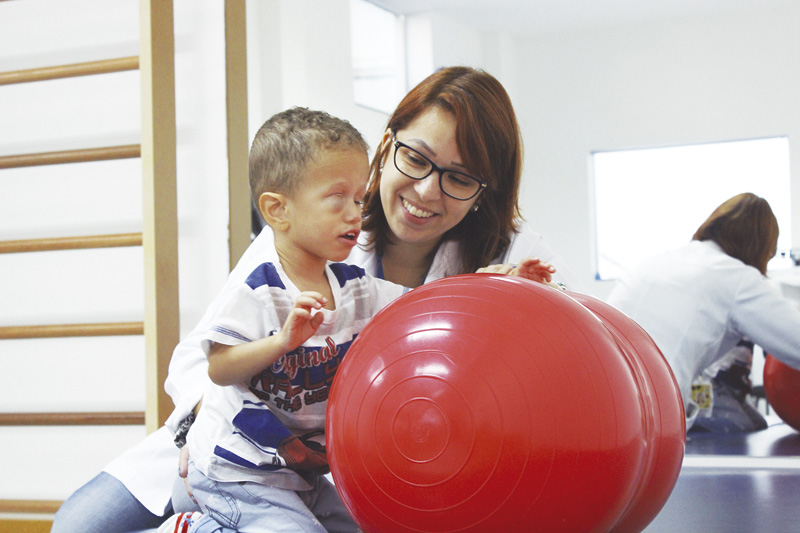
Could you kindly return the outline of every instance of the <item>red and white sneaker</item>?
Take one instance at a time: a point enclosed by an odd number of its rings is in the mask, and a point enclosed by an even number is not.
[[[173,515],[166,520],[157,530],[158,533],[189,533],[190,529],[194,522],[204,516],[198,512],[185,512]]]

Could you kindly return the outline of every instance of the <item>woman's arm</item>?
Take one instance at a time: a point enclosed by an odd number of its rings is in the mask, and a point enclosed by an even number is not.
[[[735,328],[766,351],[789,366],[800,369],[800,309],[782,296],[779,291],[754,270],[751,275],[745,277],[739,287],[731,314],[731,319]]]
[[[270,228],[266,227],[247,249],[235,268],[231,272],[224,286],[208,307],[200,321],[194,328],[175,348],[169,366],[169,372],[164,386],[166,391],[171,397],[176,407],[165,424],[174,432],[178,426],[189,414],[201,399],[203,392],[209,384],[208,365],[207,355],[210,343],[205,338],[212,319],[227,294],[235,287],[239,286],[258,265],[270,259],[274,254],[274,239]]]

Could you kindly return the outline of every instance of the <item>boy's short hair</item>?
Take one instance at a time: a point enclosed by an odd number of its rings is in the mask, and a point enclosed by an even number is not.
[[[300,107],[294,107],[277,114],[266,121],[258,130],[252,144],[249,157],[249,177],[251,192],[256,202],[263,192],[275,192],[283,194],[292,194],[297,186],[298,178],[308,164],[315,160],[321,150],[361,149],[367,154],[368,146],[360,132],[347,121],[334,117],[324,111],[316,111]]]

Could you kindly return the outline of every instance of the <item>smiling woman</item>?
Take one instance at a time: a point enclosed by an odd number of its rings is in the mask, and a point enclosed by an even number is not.
[[[387,227],[395,237],[392,241],[378,244],[383,254],[384,272],[391,276],[398,256],[403,258],[403,268],[416,267],[417,275],[407,281],[417,286],[429,268],[435,252],[444,235],[464,220],[478,201],[473,194],[465,200],[457,199],[445,194],[442,184],[443,177],[441,171],[436,172],[436,180],[430,174],[424,179],[412,179],[396,164],[401,146],[389,144],[388,150],[394,152],[391,163],[379,170],[381,211],[386,221]],[[436,108],[424,112],[399,133],[409,144],[417,147],[418,153],[425,152],[428,158],[439,160],[442,166],[464,168],[455,139],[456,122],[452,113]],[[372,229],[369,222],[364,226],[368,230]],[[368,198],[367,205],[368,214],[371,203]]]
[[[450,274],[469,272],[493,262],[506,262],[503,258],[519,225],[518,194],[522,162],[522,143],[513,107],[503,86],[492,76],[485,72],[465,67],[452,67],[439,70],[424,80],[403,99],[389,120],[381,144],[372,161],[372,177],[366,199],[364,229],[372,234],[369,243],[382,258],[383,268],[388,277],[397,276],[404,283],[414,287],[425,281],[441,244],[449,241],[459,249],[452,258]],[[410,179],[408,168],[402,164],[398,166],[398,153],[404,146],[427,159],[430,167],[427,177],[420,173]],[[466,182],[479,188],[470,195],[447,194],[449,178],[441,169],[455,169]]]

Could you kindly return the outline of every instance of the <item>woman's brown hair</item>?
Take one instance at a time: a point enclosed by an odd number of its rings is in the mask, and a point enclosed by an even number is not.
[[[512,232],[516,231],[519,214],[518,197],[523,155],[522,143],[518,123],[508,94],[498,80],[486,72],[468,67],[450,67],[438,70],[420,83],[405,96],[388,121],[387,128],[394,132],[401,131],[427,110],[437,107],[453,114],[456,121],[456,143],[464,164],[470,173],[486,181],[488,185],[478,198],[479,209],[468,213],[463,220],[443,236],[443,240],[456,240],[462,243],[462,272],[471,272],[490,263],[508,247]],[[393,237],[384,213],[379,191],[382,167],[393,145],[387,142],[378,148],[371,164],[370,181],[365,199],[363,228],[371,233],[372,243],[380,254]]]
[[[759,270],[765,276],[768,262],[776,254],[779,229],[777,220],[769,204],[765,199],[750,193],[742,193],[731,198],[720,205],[698,229],[692,239],[702,241],[711,240],[717,243],[725,253]]]

